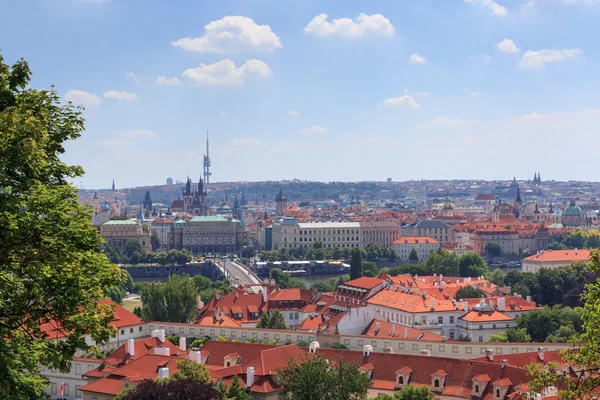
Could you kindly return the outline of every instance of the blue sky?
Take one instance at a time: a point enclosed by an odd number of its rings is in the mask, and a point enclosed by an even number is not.
[[[184,180],[188,173],[196,180],[201,172],[206,130],[210,132],[214,181],[298,179],[321,180],[385,180],[476,178],[492,179],[529,178],[539,169],[543,178],[600,180],[595,161],[600,149],[597,132],[600,121],[599,32],[600,0],[529,0],[307,1],[21,0],[0,0],[0,13],[7,16],[0,25],[1,48],[7,63],[25,57],[34,72],[32,86],[42,89],[54,84],[64,99],[85,105],[86,131],[81,139],[68,145],[65,161],[82,165],[87,172],[80,182],[86,188],[108,187],[114,177],[119,187],[164,183],[167,177]]]

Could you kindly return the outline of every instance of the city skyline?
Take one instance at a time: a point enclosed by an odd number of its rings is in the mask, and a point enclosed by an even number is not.
[[[598,149],[594,129],[600,121],[600,105],[594,95],[600,85],[595,73],[600,58],[594,42],[600,3],[592,1],[482,0],[424,1],[410,5],[389,1],[365,4],[357,1],[283,3],[268,1],[249,7],[239,0],[213,5],[182,0],[175,6],[154,2],[111,0],[41,0],[25,2],[0,2],[15,15],[28,15],[32,27],[3,46],[5,60],[11,63],[22,57],[29,61],[34,72],[31,86],[44,89],[54,84],[63,98],[85,106],[86,131],[81,139],[68,145],[64,160],[85,167],[86,175],[76,182],[86,188],[107,188],[114,177],[119,188],[162,184],[169,176],[183,181],[188,174],[195,179],[202,174],[206,130],[210,134],[211,182],[283,180],[348,181],[443,179],[530,179],[534,171],[543,171],[543,179],[600,181],[600,176],[591,166]],[[21,23],[16,18],[0,26],[0,33],[9,36]],[[570,154],[578,157],[578,165],[560,162]]]

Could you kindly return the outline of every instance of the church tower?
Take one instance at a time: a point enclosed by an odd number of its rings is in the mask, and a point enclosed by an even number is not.
[[[520,193],[520,188],[517,189],[517,195],[514,203],[514,207],[515,211],[514,214],[518,219],[523,209],[523,204]]]
[[[115,191],[115,182],[113,178],[112,185],[112,191]]]
[[[193,201],[193,194],[191,190],[191,180],[188,175],[188,177],[186,184],[185,189],[183,193],[184,206],[184,210],[188,211],[187,210],[191,205]]]
[[[276,216],[284,216],[285,212],[287,209],[287,196],[284,194],[282,189],[280,188],[275,200],[276,202]]]

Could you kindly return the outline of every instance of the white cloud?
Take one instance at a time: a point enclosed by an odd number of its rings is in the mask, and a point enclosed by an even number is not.
[[[239,138],[230,139],[228,143],[232,146],[241,147],[258,147],[262,146],[262,143],[257,139],[253,137],[243,137]]]
[[[516,53],[520,51],[520,50],[511,39],[505,39],[500,42],[496,44],[496,48],[500,51],[506,53]]]
[[[323,37],[336,35],[348,38],[358,38],[366,36],[376,36],[389,37],[393,36],[394,31],[394,27],[387,18],[380,14],[367,15],[362,13],[354,20],[347,18],[333,19],[330,23],[328,20],[328,15],[323,13],[313,18],[304,29],[305,33]]]
[[[413,53],[409,58],[409,62],[416,64],[422,64],[426,63],[426,58],[416,53]]]
[[[467,3],[481,6],[490,10],[494,15],[503,17],[508,15],[508,10],[496,2],[492,0],[463,0]]]
[[[200,64],[199,67],[187,69],[182,74],[190,83],[201,85],[232,85],[241,84],[247,81],[256,81],[270,77],[271,70],[267,64],[260,60],[254,59],[248,60],[238,68],[232,60],[228,59],[223,60],[212,64]]]
[[[293,110],[288,110],[288,115],[291,116],[298,116],[301,114],[297,111]]]
[[[171,42],[172,46],[178,47],[188,51],[201,52],[215,52],[219,53],[232,52],[259,51],[269,52],[282,47],[280,40],[271,30],[270,25],[257,25],[252,19],[241,16],[227,16],[219,20],[213,21],[204,26],[206,32],[203,36],[195,38],[188,37],[179,39]]]
[[[327,131],[324,127],[317,125],[313,125],[313,126],[309,128],[305,128],[300,131],[301,133],[306,134],[323,134],[327,133]]]
[[[543,67],[545,63],[552,63],[564,61],[570,59],[578,59],[584,52],[578,48],[572,49],[545,49],[537,51],[528,50],[523,56],[519,65],[522,68],[526,68],[535,69]]]
[[[407,94],[399,97],[385,99],[382,106],[387,107],[404,107],[406,106],[416,110],[420,108],[420,104],[415,101],[414,98]]]
[[[115,130],[111,130],[112,133],[121,138],[127,138],[131,139],[136,138],[152,138],[158,135],[152,131],[148,129],[130,129],[122,131]]]
[[[136,145],[136,142],[130,139],[114,138],[112,139],[108,139],[97,142],[97,145],[103,147],[132,147]]]
[[[137,75],[132,72],[128,72],[126,75],[126,79],[130,79],[131,80],[138,86],[142,86],[141,80]]]
[[[439,116],[433,120],[427,121],[419,125],[418,128],[424,129],[445,128],[452,128],[463,127],[475,124],[476,122],[475,120],[463,119],[453,119],[443,116]]]
[[[101,103],[101,99],[97,95],[89,93],[84,91],[78,90],[69,90],[64,96],[65,100],[69,101],[76,105],[84,104],[84,106],[95,105]]]
[[[224,111],[220,111],[219,114],[219,118],[224,119],[228,118],[229,117],[227,113]]]
[[[157,86],[168,86],[168,87],[181,85],[181,81],[176,77],[169,78],[165,76],[157,76],[155,81]]]
[[[129,92],[121,91],[109,90],[111,91],[107,91],[103,94],[105,98],[110,98],[120,100],[127,100],[129,101],[134,100],[138,100],[137,94]]]

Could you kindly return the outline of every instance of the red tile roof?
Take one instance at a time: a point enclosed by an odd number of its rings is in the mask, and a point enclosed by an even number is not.
[[[476,323],[481,322],[508,321],[514,321],[514,318],[500,312],[496,311],[485,312],[475,311],[471,311],[466,314],[460,317],[459,319],[464,321]]]
[[[430,237],[425,236],[419,237],[404,237],[404,236],[392,242],[395,244],[403,245],[404,244],[439,244],[439,241]]]
[[[546,250],[523,259],[523,262],[529,261],[542,262],[560,262],[583,261],[589,261],[592,250],[584,250]]]
[[[384,281],[380,279],[376,278],[368,277],[361,277],[344,283],[345,286],[350,286],[369,290],[381,285]]]
[[[387,321],[381,321],[373,320],[361,334],[364,335],[374,337],[386,337],[405,338],[409,340],[420,340],[438,342],[443,342],[443,336],[427,331],[392,323]],[[392,327],[394,327],[394,332],[392,335]],[[379,330],[376,329],[379,323]]]

